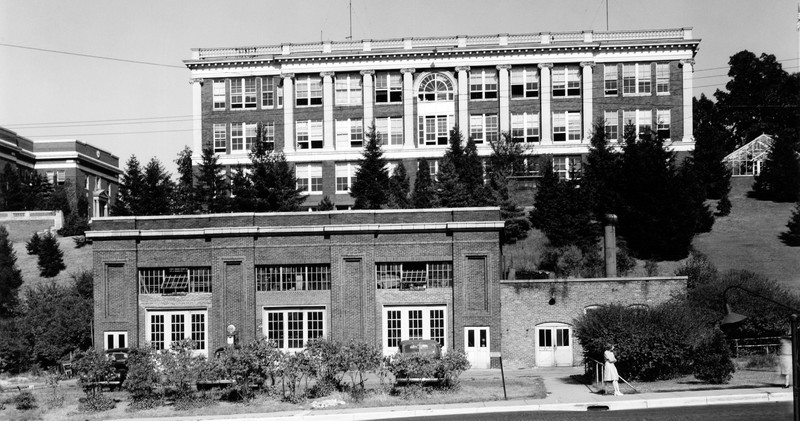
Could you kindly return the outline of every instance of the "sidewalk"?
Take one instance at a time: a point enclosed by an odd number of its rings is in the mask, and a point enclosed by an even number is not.
[[[435,404],[364,408],[345,408],[322,410],[300,410],[262,414],[235,414],[220,416],[207,416],[172,417],[168,419],[187,421],[214,420],[234,421],[238,420],[317,421],[325,420],[342,421],[385,419],[426,416],[491,413],[501,412],[619,410],[684,406],[700,406],[739,403],[792,402],[792,390],[778,387],[649,393],[629,394],[621,396],[595,394],[589,387],[574,380],[571,376],[582,374],[582,368],[565,367],[561,368],[550,368],[506,370],[505,377],[540,376],[544,382],[549,395],[543,399],[528,399],[450,404]],[[485,376],[499,376],[499,370],[470,370],[468,374],[474,377]],[[144,417],[129,421],[148,421]],[[624,393],[628,387],[620,386]]]

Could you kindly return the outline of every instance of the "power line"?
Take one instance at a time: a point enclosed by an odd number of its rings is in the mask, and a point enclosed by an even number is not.
[[[46,49],[12,44],[0,43],[0,46],[10,47],[15,48],[38,51],[60,54],[105,60],[130,63],[155,66],[171,68],[178,68],[183,70],[187,70],[186,66],[181,66],[135,60],[124,59],[102,56],[93,55],[56,50]]]
[[[186,116],[191,118],[176,118],[168,117],[149,119],[149,121],[135,119],[131,119],[127,121],[116,121],[114,120],[90,122],[71,122],[49,123],[45,123],[22,125],[6,125],[5,127],[16,129],[43,129],[65,127],[87,127],[98,126],[119,125],[142,124],[176,123],[198,120],[202,118],[195,118],[188,116]]]
[[[103,136],[118,135],[146,134],[160,133],[181,132],[189,132],[194,130],[192,129],[175,129],[171,130],[142,131],[136,132],[120,132],[98,133],[69,134],[47,135],[24,136],[30,138],[43,138],[66,137],[75,137],[94,136],[105,135]]]

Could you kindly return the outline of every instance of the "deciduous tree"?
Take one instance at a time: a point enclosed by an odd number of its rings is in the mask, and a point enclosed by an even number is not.
[[[800,192],[800,164],[798,160],[798,142],[797,133],[790,129],[785,129],[776,135],[766,157],[762,170],[755,178],[750,196],[758,199],[779,202],[793,202],[797,200]]]

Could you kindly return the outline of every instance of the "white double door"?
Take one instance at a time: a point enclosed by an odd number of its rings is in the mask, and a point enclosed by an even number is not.
[[[490,368],[490,331],[489,327],[464,327],[464,334],[465,353],[472,368]]]
[[[572,330],[570,326],[562,323],[546,323],[536,327],[536,363],[537,367],[569,366],[573,365],[572,334]]]

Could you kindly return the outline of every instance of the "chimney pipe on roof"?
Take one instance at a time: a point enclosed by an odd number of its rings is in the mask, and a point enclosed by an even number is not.
[[[609,278],[617,277],[616,246],[616,231],[615,227],[617,222],[617,216],[614,214],[606,214],[605,217],[604,240],[603,244],[605,265],[605,276]]]

